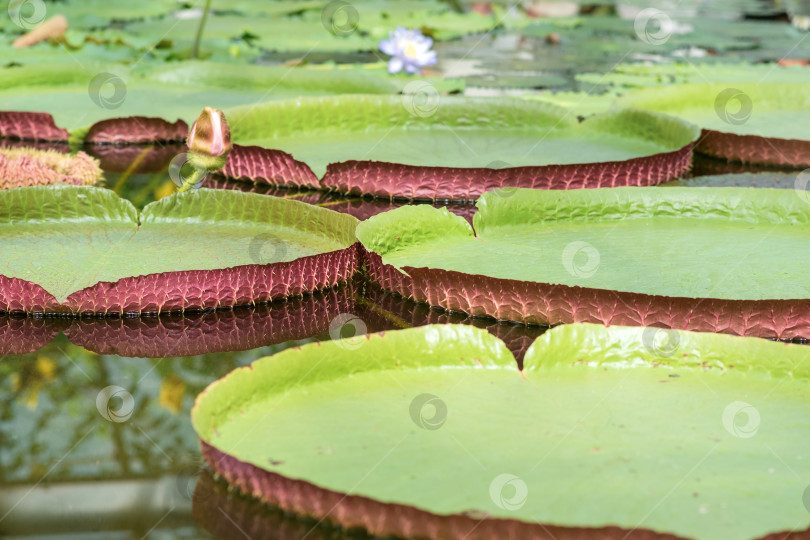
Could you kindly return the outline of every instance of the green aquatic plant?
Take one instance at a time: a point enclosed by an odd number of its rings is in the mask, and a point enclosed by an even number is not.
[[[810,517],[801,501],[807,483],[794,473],[805,463],[810,406],[806,398],[810,369],[808,348],[756,339],[649,328],[573,324],[554,328],[538,338],[526,353],[521,371],[502,341],[483,330],[467,326],[435,325],[304,346],[261,359],[210,385],[197,399],[191,416],[209,466],[233,486],[286,511],[346,527],[366,529],[372,536],[437,539],[546,538],[622,538],[628,536],[747,540],[809,527]],[[731,484],[738,496],[728,497]]]

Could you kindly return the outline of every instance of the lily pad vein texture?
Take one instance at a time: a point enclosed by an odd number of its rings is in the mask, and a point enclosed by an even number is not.
[[[640,90],[617,100],[615,105],[644,109],[668,114],[699,125],[702,129],[702,135],[696,147],[697,152],[730,161],[797,168],[810,167],[810,83],[767,82],[757,83],[724,83],[695,83]]]
[[[151,313],[218,308],[262,302],[330,287],[351,277],[357,266],[355,231],[356,218],[291,200],[234,191],[202,189],[192,193],[173,195],[149,205],[139,214],[130,202],[103,188],[64,186],[42,186],[0,191],[0,242],[4,247],[0,265],[0,312],[98,314]]]
[[[429,305],[505,320],[544,325],[578,322],[664,327],[774,338],[810,338],[810,286],[805,275],[810,261],[810,205],[791,190],[743,188],[670,188],[624,188],[564,191],[503,189],[485,193],[478,201],[472,227],[463,219],[444,210],[425,206],[399,208],[373,217],[359,224],[356,235],[365,248],[370,276],[384,288]]]
[[[285,185],[285,177],[319,179],[321,188],[345,193],[414,200],[476,200],[484,191],[505,186],[555,189],[653,185],[675,178],[690,168],[692,148],[700,132],[695,126],[667,116],[636,110],[611,111],[579,122],[571,112],[555,105],[508,98],[486,99],[437,95],[427,82],[421,92],[392,96],[359,95],[296,99],[228,110],[232,139],[243,146],[256,147],[253,166],[264,168],[263,182]],[[249,165],[232,161],[224,175],[237,178],[251,177],[240,172]]]
[[[378,537],[486,540],[493,538],[558,539],[607,538],[694,538],[699,540],[773,538],[810,527],[810,517],[801,500],[807,482],[795,474],[807,460],[809,349],[752,338],[674,331],[668,348],[657,348],[649,332],[669,332],[663,329],[572,324],[555,328],[538,338],[527,353],[522,372],[502,342],[484,330],[468,326],[438,325],[369,335],[360,343],[339,341],[310,344],[256,361],[211,384],[197,399],[191,416],[208,464],[231,485],[285,511],[349,528],[361,528]]]

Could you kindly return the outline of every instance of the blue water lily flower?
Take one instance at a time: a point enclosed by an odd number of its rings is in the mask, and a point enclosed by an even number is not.
[[[389,33],[389,38],[381,41],[379,47],[382,52],[392,57],[388,64],[388,71],[392,74],[400,72],[403,68],[410,73],[422,73],[422,67],[435,64],[437,60],[436,52],[430,50],[433,44],[433,39],[425,36],[418,30],[412,30],[402,27],[398,27]]]

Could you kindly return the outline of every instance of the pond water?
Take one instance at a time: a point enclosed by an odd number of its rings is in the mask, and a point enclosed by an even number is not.
[[[518,359],[545,328],[514,325],[438,311],[382,291],[361,277],[337,288],[302,298],[260,306],[194,315],[132,319],[0,318],[0,393],[8,398],[0,401],[0,536],[11,538],[76,538],[167,539],[174,538],[327,539],[360,537],[286,515],[228,490],[204,469],[189,415],[193,400],[206,385],[238,367],[288,348],[311,342],[434,323],[463,323],[482,327],[504,340]],[[626,54],[609,49],[591,50],[586,45],[549,48],[544,30],[536,29],[536,35],[473,36],[439,45],[440,55],[468,78],[469,93],[509,93],[518,88],[582,88],[572,75],[581,71],[606,72]],[[160,147],[101,147],[93,150],[105,166],[107,185],[140,207],[173,191],[165,169],[182,146]],[[669,185],[727,185],[794,188],[795,173],[732,164],[697,156],[691,175]],[[246,190],[294,198],[364,219],[403,203],[229,182],[214,178],[205,187]],[[471,220],[475,206],[450,203],[448,209]],[[348,55],[338,60],[355,62],[366,58]],[[273,62],[285,61],[281,54]]]

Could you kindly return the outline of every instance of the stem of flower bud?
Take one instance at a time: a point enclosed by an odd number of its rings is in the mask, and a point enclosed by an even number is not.
[[[190,56],[191,59],[195,59],[198,57],[200,44],[203,31],[206,21],[208,13],[210,9],[211,0],[206,0],[206,2],[200,22],[191,51]]]

